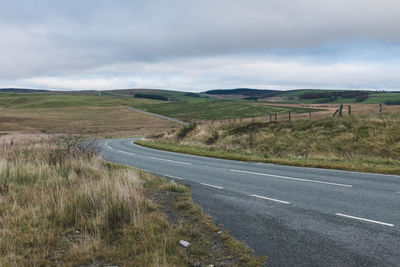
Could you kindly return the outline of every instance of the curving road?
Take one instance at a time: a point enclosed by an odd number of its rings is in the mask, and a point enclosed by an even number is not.
[[[275,165],[243,162],[194,156],[145,148],[132,143],[133,139],[116,139],[96,141],[103,157],[107,160],[136,167],[147,171],[191,186],[193,198],[214,220],[218,224],[222,224],[238,239],[243,241],[258,254],[269,256],[267,266],[400,266],[400,176],[384,175]]]

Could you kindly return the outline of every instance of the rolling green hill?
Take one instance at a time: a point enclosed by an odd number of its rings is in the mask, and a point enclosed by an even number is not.
[[[233,89],[231,90],[213,90],[204,92],[214,97],[227,99],[227,95],[231,99],[245,99],[249,96],[253,96],[252,100],[288,104],[312,104],[335,103],[347,103],[384,104],[389,101],[400,101],[400,92],[381,92],[361,90],[339,90],[305,89],[281,91],[248,89]]]
[[[57,108],[76,107],[99,106],[122,106],[120,105],[132,106],[142,104],[158,103],[160,101],[136,98],[128,98],[109,96],[102,96],[102,97],[87,95],[70,94],[48,93],[0,93],[0,107],[5,108],[31,109],[40,108]]]
[[[189,120],[194,119],[226,119],[230,118],[267,116],[270,113],[275,113],[282,114],[290,111],[294,113],[308,112],[309,109],[286,107],[269,106],[262,103],[258,103],[254,101],[236,100],[227,101],[223,100],[216,100],[195,96],[192,94],[181,92],[171,92],[169,91],[165,94],[174,95],[178,98],[184,99],[184,101],[163,101],[141,98],[122,96],[119,94],[113,94],[108,92],[100,97],[95,95],[73,93],[67,94],[57,92],[53,93],[26,93],[4,92],[0,93],[0,108],[29,109],[52,108],[94,107],[129,106],[155,113],[176,118]]]
[[[200,99],[206,99],[214,97],[201,93],[185,92],[168,90],[154,89],[127,89],[123,90],[118,90],[104,91],[102,95],[108,95],[126,97],[133,97],[137,94],[142,94],[159,96],[164,97],[168,99],[168,101],[188,101]]]
[[[244,117],[242,118],[251,117],[266,116],[270,113],[275,113],[282,114],[290,111],[294,113],[301,113],[311,111],[311,109],[275,106],[270,106],[252,101],[244,101],[206,100],[191,100],[193,101],[174,102],[151,104],[141,104],[136,106],[137,108],[154,113],[181,119],[226,119]]]

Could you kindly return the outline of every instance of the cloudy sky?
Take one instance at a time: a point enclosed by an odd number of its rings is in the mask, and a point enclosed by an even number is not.
[[[142,0],[73,0],[65,1],[43,0],[0,0],[0,87],[14,87],[81,90],[87,89],[140,88],[160,88],[190,91],[202,91],[215,88],[233,88],[242,87],[280,89],[311,88],[374,89],[400,90],[400,1],[396,0],[203,0]]]

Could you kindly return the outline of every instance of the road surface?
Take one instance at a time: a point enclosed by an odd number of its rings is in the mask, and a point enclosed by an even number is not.
[[[189,185],[195,202],[201,206],[205,212],[211,215],[216,223],[231,231],[232,236],[244,242],[258,254],[269,256],[267,266],[400,266],[400,176],[385,175],[276,165],[235,161],[195,156],[156,150],[142,147],[132,143],[133,139],[97,140],[97,144],[101,149],[101,153],[106,160],[133,166],[164,177]]]

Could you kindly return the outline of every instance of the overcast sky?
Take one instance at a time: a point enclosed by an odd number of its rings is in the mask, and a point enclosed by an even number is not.
[[[400,90],[400,0],[235,0],[167,0],[142,0],[73,0],[65,1],[43,0],[0,0],[0,87],[15,87],[80,90],[86,89],[141,88],[160,88],[190,91],[202,91],[215,88],[233,88],[242,87],[280,89],[311,88],[374,89]]]

